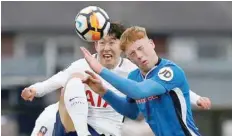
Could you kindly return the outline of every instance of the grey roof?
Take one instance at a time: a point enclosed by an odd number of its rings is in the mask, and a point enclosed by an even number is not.
[[[151,2],[153,1],[145,2],[140,1],[134,2],[125,2],[121,1],[117,2],[99,2],[95,1],[91,2],[80,1],[74,2],[76,1],[66,2],[67,1],[51,2],[42,1],[32,2],[27,1],[21,2],[6,1],[2,3],[2,31],[12,31],[37,30],[46,31],[44,30],[53,31],[69,31],[73,29],[74,25],[74,19],[77,13],[83,8],[87,6],[94,5],[98,6],[106,10],[112,20],[116,21],[120,21],[125,24],[146,26],[145,27],[150,30],[159,32],[186,31],[219,31],[232,32],[232,2],[162,2]]]

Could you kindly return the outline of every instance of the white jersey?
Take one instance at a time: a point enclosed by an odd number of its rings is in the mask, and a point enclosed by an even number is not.
[[[85,87],[87,98],[89,104],[88,119],[88,124],[94,128],[98,133],[102,133],[111,135],[115,135],[117,136],[121,135],[121,128],[123,119],[122,115],[118,113],[97,94],[90,89],[88,85],[85,85]],[[92,71],[85,59],[80,59],[71,64],[67,69],[58,73],[47,80],[46,81],[37,83],[29,87],[32,87],[36,89],[36,97],[40,97],[44,95],[61,87],[64,87],[67,81],[73,73],[79,72],[84,74],[85,75],[87,74],[83,71],[88,70]],[[119,63],[114,69],[110,70],[125,78],[128,76],[129,72],[137,68],[136,66],[127,59],[121,57]],[[115,88],[105,81],[100,77],[101,78],[104,85],[105,86],[116,93],[120,95],[124,95],[123,94],[115,89]]]
[[[46,107],[44,111],[40,114],[35,123],[35,126],[32,132],[31,136],[52,136],[54,126],[56,119],[56,114],[58,110],[58,101],[57,103],[50,105],[47,107]]]
[[[98,133],[103,133],[107,135],[111,135],[120,136],[121,134],[121,130],[123,118],[123,116],[118,113],[97,94],[94,92],[86,85],[85,88],[88,101],[89,105],[88,118],[88,124],[94,128]],[[67,81],[73,73],[78,72],[85,74],[84,70],[88,70],[92,71],[85,59],[80,59],[71,64],[67,69],[58,73],[47,80],[46,81],[37,83],[31,86],[29,86],[35,88],[37,92],[36,97],[40,97],[44,95],[61,87],[64,87]],[[120,58],[120,61],[118,65],[113,69],[111,71],[116,73],[121,76],[126,77],[127,77],[129,73],[133,70],[137,68],[134,64],[127,59],[123,58]],[[118,91],[108,83],[105,81],[100,77],[101,78],[104,85],[111,90],[120,95],[125,96],[120,92]],[[57,111],[58,111],[58,105],[56,110],[52,109],[50,113],[47,114],[51,115],[50,114],[55,116]],[[53,126],[49,127],[51,125],[47,125],[47,129],[52,130],[53,130]],[[48,123],[55,122],[55,118],[54,116],[54,121],[46,122]],[[148,125],[144,123],[139,125]],[[46,108],[44,112],[49,110]],[[45,121],[48,117],[44,117]],[[130,125],[125,126],[130,128]],[[152,135],[152,130],[147,130],[150,131]],[[42,126],[38,126],[39,129]],[[197,98],[197,95],[193,95],[196,96]],[[38,119],[41,118],[40,116]],[[135,131],[137,130],[132,129]],[[131,121],[134,122],[136,121]]]

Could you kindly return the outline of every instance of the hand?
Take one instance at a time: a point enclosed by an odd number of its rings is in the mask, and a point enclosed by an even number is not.
[[[211,102],[209,98],[205,97],[200,97],[197,101],[197,106],[202,109],[210,109],[211,107]]]
[[[107,89],[104,87],[102,83],[100,78],[99,78],[93,73],[89,71],[85,71],[85,74],[86,72],[89,76],[85,79],[82,80],[82,82],[88,85],[93,91],[101,96],[103,96],[106,92]]]
[[[33,88],[26,88],[22,91],[21,96],[24,100],[29,101],[27,100],[32,101],[33,100],[36,94],[36,90]]]
[[[81,50],[83,54],[85,59],[94,72],[96,72],[98,74],[102,71],[103,67],[97,60],[97,59],[94,58],[86,48],[82,47],[80,47]]]

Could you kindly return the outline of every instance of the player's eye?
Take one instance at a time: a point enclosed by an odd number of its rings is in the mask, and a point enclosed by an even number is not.
[[[112,45],[116,42],[110,42],[110,45]]]
[[[99,41],[100,46],[101,45],[105,44],[105,42],[103,41]]]
[[[137,49],[139,50],[143,50],[144,48],[145,47],[141,46]]]
[[[130,55],[132,58],[135,54],[135,52],[131,52]]]

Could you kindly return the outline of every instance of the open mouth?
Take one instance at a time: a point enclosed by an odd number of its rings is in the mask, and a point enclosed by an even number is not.
[[[104,54],[103,57],[105,60],[111,60],[113,56],[110,54]]]
[[[147,60],[145,60],[143,61],[142,62],[143,65],[147,64]]]

